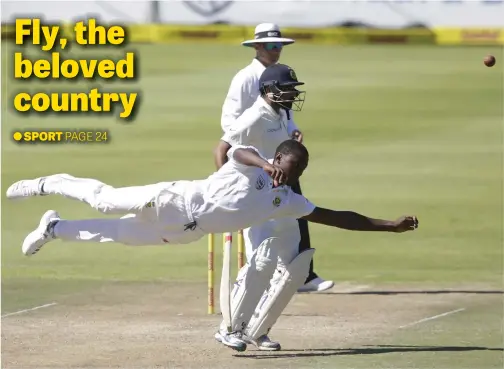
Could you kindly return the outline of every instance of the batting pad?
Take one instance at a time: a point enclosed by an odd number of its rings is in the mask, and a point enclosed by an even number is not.
[[[256,250],[248,263],[241,269],[239,273],[231,295],[231,319],[233,331],[242,331],[247,325],[262,295],[267,288],[275,270],[278,256],[277,251],[279,239],[275,237],[265,239]],[[224,321],[221,325],[221,330],[226,330]]]
[[[296,292],[304,283],[309,273],[309,266],[314,254],[315,249],[307,249],[301,253],[282,271],[276,271],[270,287],[261,300],[254,313],[244,333],[249,337],[254,340],[269,332],[271,328],[276,322]]]

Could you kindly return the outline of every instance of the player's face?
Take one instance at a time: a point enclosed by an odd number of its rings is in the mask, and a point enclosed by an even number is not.
[[[284,86],[286,87],[282,87],[281,95],[278,97],[282,100],[282,106],[288,109],[292,109],[293,102],[296,102],[298,97],[301,93],[301,92],[297,90],[294,86]],[[297,110],[297,111],[301,110],[300,108],[295,110]]]
[[[276,86],[272,86],[267,88],[268,96],[269,100],[274,103],[273,107],[277,106],[289,110],[297,111],[301,111],[304,104],[305,96],[305,91],[301,91],[297,90],[295,86],[281,86],[281,88]]]
[[[305,169],[307,168],[308,162],[307,158],[300,158],[295,155],[285,155],[279,154],[279,157],[277,157],[277,164],[284,172],[287,176],[288,179],[287,184],[291,185],[297,182],[302,175]]]
[[[269,65],[277,63],[280,57],[281,52],[284,44],[274,42],[271,43],[266,43],[256,44],[256,48],[259,58],[264,61]]]

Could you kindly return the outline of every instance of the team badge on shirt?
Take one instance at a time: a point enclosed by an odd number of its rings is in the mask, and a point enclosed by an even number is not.
[[[257,180],[255,186],[256,189],[259,190],[263,189],[266,183],[266,182],[263,176],[261,175],[260,175]]]
[[[281,198],[277,196],[278,197],[275,197],[273,201],[273,205],[276,207],[279,207],[281,203]]]

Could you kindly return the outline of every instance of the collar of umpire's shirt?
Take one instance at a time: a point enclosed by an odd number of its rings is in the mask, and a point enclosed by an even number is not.
[[[266,68],[257,58],[254,58],[251,63],[251,65],[253,69],[258,75],[259,78],[260,76]]]

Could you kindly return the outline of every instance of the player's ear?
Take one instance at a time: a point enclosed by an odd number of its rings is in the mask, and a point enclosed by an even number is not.
[[[282,159],[282,153],[277,153],[275,157],[275,163],[279,163],[277,164],[281,163]]]

